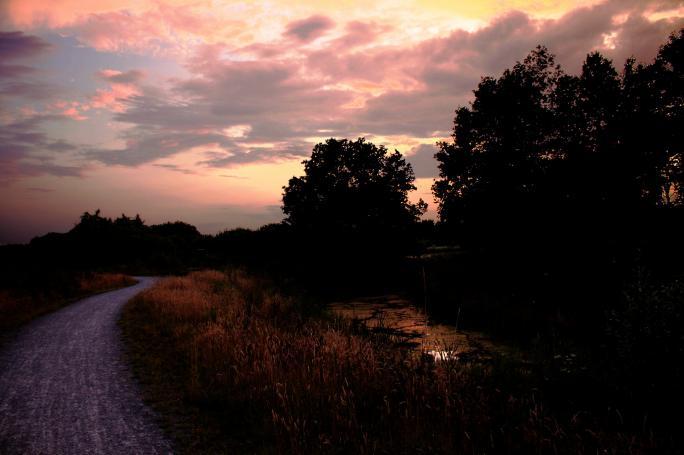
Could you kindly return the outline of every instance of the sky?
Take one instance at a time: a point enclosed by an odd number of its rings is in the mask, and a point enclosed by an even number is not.
[[[577,73],[586,54],[597,49],[620,67],[629,56],[648,63],[673,31],[684,27],[684,0],[511,0],[275,1],[253,2],[165,0],[99,0],[93,3],[74,0],[0,0],[0,244],[24,242],[50,231],[65,232],[73,226],[83,212],[101,209],[104,216],[139,215],[149,224],[179,220],[194,224],[204,234],[237,227],[256,227],[281,220],[281,190],[292,176],[304,173],[301,161],[309,157],[313,145],[330,137],[362,138],[400,151],[415,168],[417,188],[411,198],[423,198],[430,206],[427,216],[434,217],[436,208],[429,188],[437,174],[435,142],[450,137],[455,108],[468,104],[481,76],[497,76],[539,44],[547,45],[567,73]]]

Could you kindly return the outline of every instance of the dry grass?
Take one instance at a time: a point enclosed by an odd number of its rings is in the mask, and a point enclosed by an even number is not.
[[[119,273],[93,273],[80,277],[78,287],[79,294],[84,295],[102,292],[132,285],[136,283],[135,279],[127,275]]]
[[[262,282],[237,271],[193,273],[185,277],[164,279],[129,303],[124,313],[123,326],[150,396],[176,405],[176,413],[192,415],[190,423],[168,423],[183,452],[223,451],[301,453],[573,453],[603,449],[636,452],[649,446],[649,439],[598,431],[577,415],[562,424],[550,415],[532,392],[521,392],[522,373],[506,370],[509,386],[503,387],[497,365],[465,364],[455,360],[437,362],[397,349],[385,340],[356,332],[339,320],[303,317],[295,300],[276,293]],[[168,408],[158,407],[169,417]]]
[[[136,280],[127,275],[116,273],[89,273],[74,277],[74,282],[56,289],[0,289],[0,331],[5,331],[15,329],[33,319],[86,296],[135,284]]]

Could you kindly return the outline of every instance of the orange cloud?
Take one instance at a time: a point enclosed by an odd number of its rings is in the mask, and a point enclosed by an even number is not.
[[[82,115],[76,107],[71,107],[61,112],[61,114],[74,120],[82,121],[87,119],[87,117]]]
[[[54,0],[47,3],[41,0],[7,0],[0,9],[0,13],[10,25],[25,29],[48,28],[72,34],[86,44],[99,50],[183,54],[190,53],[196,44],[222,43],[233,47],[275,41],[284,36],[298,37],[301,44],[307,44],[309,36],[318,36],[319,32],[332,31],[334,23],[350,23],[346,31],[340,31],[337,36],[346,36],[348,44],[363,43],[363,35],[350,36],[355,32],[373,33],[373,30],[354,29],[354,22],[375,22],[376,29],[389,28],[394,30],[383,37],[384,43],[396,43],[423,40],[427,37],[442,35],[455,28],[473,30],[484,26],[495,17],[508,11],[519,10],[540,18],[558,17],[572,8],[599,3],[599,0],[507,0],[486,0],[475,2],[443,0],[380,0],[373,2],[362,1],[316,0],[293,2],[277,0],[272,3],[198,0],[158,0],[149,2],[129,0],[102,0],[95,2],[83,2],[79,0]]]

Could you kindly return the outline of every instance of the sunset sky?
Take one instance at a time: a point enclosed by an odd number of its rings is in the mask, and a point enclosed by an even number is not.
[[[301,161],[310,154],[312,145],[329,137],[359,137],[400,150],[415,166],[418,188],[414,197],[426,199],[434,216],[430,186],[437,172],[433,157],[436,141],[449,136],[455,108],[468,103],[481,76],[498,74],[539,44],[547,45],[567,72],[577,72],[587,52],[599,49],[620,67],[629,55],[648,62],[670,33],[684,26],[684,1],[661,0],[577,1],[512,0],[464,1],[284,1],[252,2],[159,0],[150,2],[117,0],[83,1],[0,0],[0,243],[29,241],[34,235],[70,229],[83,211],[100,208],[106,216],[139,213],[149,224],[183,219],[207,233],[240,226],[253,227],[281,220],[280,196],[290,176],[302,174]]]

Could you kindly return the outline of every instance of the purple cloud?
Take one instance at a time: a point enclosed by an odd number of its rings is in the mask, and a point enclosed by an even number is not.
[[[288,37],[296,39],[303,42],[309,42],[323,35],[328,30],[332,28],[335,24],[333,20],[325,16],[319,15],[314,15],[307,18],[289,23],[286,28],[284,35]]]
[[[0,54],[3,60],[18,59],[32,57],[43,52],[51,47],[49,43],[36,36],[31,35],[27,35],[20,31],[4,32],[0,31]]]
[[[0,129],[0,185],[5,184],[18,178],[29,176],[50,175],[63,177],[68,176],[82,176],[82,170],[81,166],[68,165],[58,162],[56,153],[63,155],[67,152],[78,149],[75,145],[62,140],[52,141],[47,136],[40,128],[44,122],[63,119],[62,117],[47,115],[38,115],[19,121],[3,125]]]
[[[0,64],[0,79],[9,78],[15,78],[29,74],[35,72],[35,68],[23,65],[4,65]]]
[[[439,172],[437,162],[434,157],[434,155],[438,150],[435,144],[421,144],[411,149],[410,154],[407,158],[407,161],[412,165],[416,178],[436,178]]]
[[[4,98],[10,97],[17,98],[23,97],[32,100],[45,100],[54,96],[55,88],[53,84],[35,80],[30,78],[37,72],[35,68],[21,64],[7,64],[6,61],[31,58],[39,55],[51,47],[49,43],[36,36],[25,34],[19,31],[0,32],[0,76],[0,102]]]

